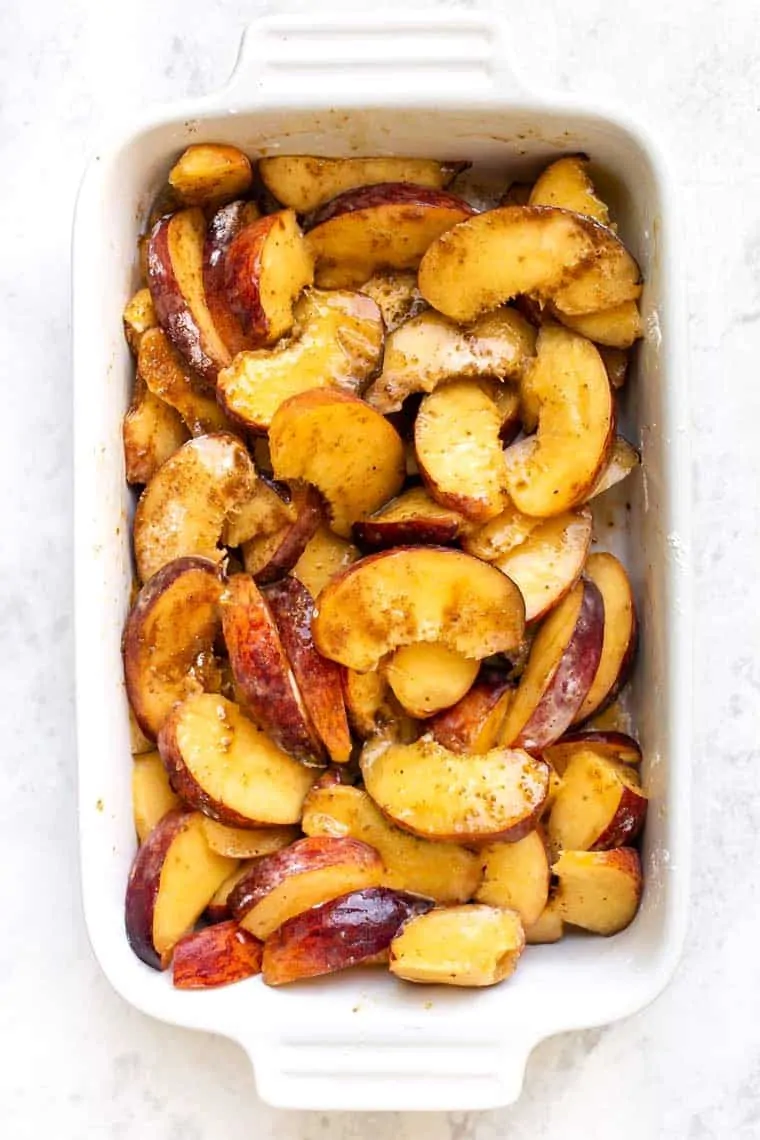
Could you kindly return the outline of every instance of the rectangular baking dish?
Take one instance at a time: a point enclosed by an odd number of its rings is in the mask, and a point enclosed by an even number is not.
[[[506,1105],[518,1097],[527,1057],[538,1041],[555,1033],[609,1022],[640,1009],[660,992],[677,963],[685,929],[689,854],[690,630],[688,511],[689,485],[684,306],[677,257],[673,190],[653,141],[622,117],[560,97],[543,98],[526,90],[510,63],[505,27],[482,15],[429,14],[415,17],[269,17],[250,26],[231,83],[217,94],[156,111],[114,133],[86,171],[77,207],[74,254],[74,357],[76,526],[77,698],[82,876],[86,920],[95,954],[116,991],[139,1009],[169,1023],[220,1033],[239,1042],[251,1057],[260,1095],[272,1105],[305,1109],[478,1109]],[[474,160],[476,178],[528,177],[559,152],[587,151],[601,172],[624,238],[643,267],[645,335],[623,405],[623,429],[642,451],[645,466],[624,485],[630,511],[606,505],[596,524],[602,545],[622,552],[632,573],[641,620],[641,649],[630,703],[646,757],[645,776],[652,801],[644,845],[646,884],[643,905],[632,927],[611,940],[575,937],[528,952],[510,983],[483,992],[404,986],[380,970],[355,971],[277,992],[254,979],[224,990],[188,994],[173,990],[169,977],[149,970],[130,951],[124,934],[123,896],[135,844],[130,797],[130,745],[119,645],[132,579],[129,530],[132,501],[124,480],[120,423],[129,398],[133,367],[121,330],[121,310],[135,284],[135,242],[148,205],[174,158],[187,144],[203,140],[235,143],[253,156],[274,152],[349,155],[380,153]]]

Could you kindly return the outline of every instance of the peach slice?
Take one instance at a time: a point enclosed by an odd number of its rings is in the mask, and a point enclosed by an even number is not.
[[[220,401],[232,417],[258,432],[268,431],[278,408],[289,398],[314,388],[335,386],[359,392],[375,370],[383,349],[383,327],[380,312],[375,302],[363,294],[352,292],[310,290],[294,306],[295,327],[293,336],[270,349],[260,349],[239,353],[231,365],[220,373],[217,390]]]
[[[445,188],[459,172],[468,167],[466,163],[445,163],[434,160],[393,157],[330,158],[305,155],[278,155],[260,159],[258,170],[264,185],[278,201],[302,214],[313,211],[344,192],[387,182],[402,182],[438,189]]]
[[[157,319],[149,288],[145,287],[136,292],[125,307],[123,314],[123,324],[125,337],[130,348],[135,356],[137,355],[141,338],[147,330],[156,326]]]
[[[481,851],[483,863],[483,879],[475,896],[476,901],[498,907],[511,908],[519,914],[523,925],[527,928],[539,919],[547,903],[550,883],[550,867],[543,836],[535,829],[515,843],[499,843],[488,846]]]
[[[231,241],[224,258],[224,281],[229,308],[240,323],[244,333],[251,341],[251,346],[271,344],[292,329],[295,320],[294,305],[304,288],[314,283],[314,263],[292,210],[286,210],[257,219],[241,228]]]
[[[289,577],[267,588],[265,595],[307,711],[333,762],[339,764],[347,763],[350,758],[352,745],[344,701],[340,667],[334,662],[322,656],[315,647],[311,629],[314,607],[314,602],[308,590],[295,577]]]
[[[604,605],[604,631],[601,658],[590,688],[576,714],[573,723],[579,723],[600,711],[612,702],[626,680],[635,656],[637,640],[637,620],[632,588],[624,567],[611,553],[599,552],[590,556],[586,565],[586,574],[600,591]]]
[[[141,590],[127,618],[122,644],[125,681],[128,698],[138,724],[147,737],[154,740],[173,706],[189,695],[211,685],[216,668],[213,650],[221,625],[220,604],[222,589],[217,567],[208,560],[194,557],[180,559],[164,567]]]
[[[172,790],[159,753],[154,750],[135,758],[132,771],[132,800],[135,828],[139,842],[143,842],[163,816],[180,805],[180,800]]]
[[[514,971],[525,944],[525,937],[519,915],[513,910],[478,904],[470,904],[431,911],[408,921],[390,944],[390,970],[396,976],[409,982],[474,987],[493,985],[509,977]]]
[[[520,749],[496,748],[484,754],[467,756],[449,752],[428,735],[409,745],[372,741],[364,747],[360,762],[366,790],[384,814],[400,827],[423,838],[477,845],[501,839],[515,841],[533,829],[548,792],[550,765]]]
[[[271,533],[267,531],[250,537],[242,543],[241,553],[246,571],[260,584],[269,583],[281,578],[296,565],[319,527],[324,516],[324,506],[320,494],[310,485],[295,483],[290,494],[290,517]]]
[[[331,900],[295,916],[278,929],[265,943],[263,961],[263,981],[269,985],[280,985],[307,978],[328,974],[357,965],[368,965],[383,960],[394,937],[405,922],[431,908],[432,900],[383,886],[356,891]]]
[[[308,542],[292,571],[293,575],[308,589],[313,598],[317,599],[327,584],[360,557],[360,552],[356,546],[335,534],[322,522]]]
[[[285,826],[258,828],[247,828],[231,827],[210,818],[204,818],[203,828],[205,837],[211,849],[230,858],[241,859],[252,859],[273,853],[295,842],[299,837],[298,828]]]
[[[415,422],[414,437],[416,454],[420,472],[431,495],[441,504],[457,511],[473,521],[483,522],[499,514],[506,505],[506,478],[501,439],[502,417],[492,396],[493,391],[498,385],[494,382],[463,380],[441,385],[423,399]]]
[[[552,850],[557,854],[563,850],[584,851],[605,849],[631,845],[643,827],[647,808],[647,798],[643,791],[635,768],[608,758],[590,748],[577,750],[568,763],[549,816],[548,837]]]
[[[179,414],[149,391],[143,379],[138,375],[135,380],[131,402],[122,424],[125,472],[127,482],[131,484],[147,484],[161,467],[189,438],[189,433]]]
[[[563,324],[596,343],[607,347],[623,350],[630,348],[643,334],[643,327],[637,302],[632,300],[599,312],[586,313],[572,316],[558,311],[558,315]]]
[[[142,494],[135,513],[133,533],[135,554],[139,576],[144,583],[166,564],[185,556],[200,556],[219,563],[225,555],[219,544],[226,519],[250,497],[256,482],[255,468],[243,443],[234,436],[224,433],[197,437],[185,444],[159,469]]]
[[[177,411],[193,436],[233,430],[230,421],[215,400],[203,390],[182,356],[176,350],[162,329],[155,327],[145,331],[141,338],[138,353],[138,372],[152,394]]]
[[[463,847],[450,843],[437,843],[411,835],[396,827],[383,816],[365,790],[341,785],[325,788],[314,786],[304,804],[302,827],[308,836],[346,836],[363,841],[378,851],[385,867],[382,883],[395,889],[411,891],[448,905],[468,901],[477,889],[481,875],[478,857]]]
[[[239,197],[249,189],[252,181],[251,163],[245,154],[236,146],[221,144],[196,144],[186,148],[169,173],[168,182],[181,204],[187,206],[209,206]]]
[[[606,227],[610,225],[610,217],[608,207],[597,195],[592,181],[587,171],[589,160],[585,155],[567,155],[549,165],[536,180],[527,203],[532,206],[553,206],[591,217]]]
[[[347,837],[322,837],[305,838],[288,847],[256,861],[247,875],[240,880],[229,897],[228,904],[231,912],[244,929],[264,940],[291,918],[331,899],[377,885],[381,882],[384,871],[383,863],[376,851],[366,843]]]
[[[442,233],[475,213],[474,209],[462,199],[441,190],[397,182],[386,182],[348,191],[335,197],[312,216],[306,241],[316,261],[316,280],[319,287],[350,288],[361,285],[380,269],[416,269],[425,251]]]
[[[234,921],[225,921],[185,936],[176,945],[173,957],[173,984],[175,988],[190,990],[205,989],[227,985],[261,973],[263,945]]]
[[[216,694],[200,694],[189,698],[175,709],[165,723],[159,736],[159,749],[173,786],[186,802],[197,808],[210,818],[232,826],[254,827],[295,824],[300,820],[304,798],[316,777],[316,772],[305,767],[284,752],[243,714],[237,705]]]
[[[241,322],[233,310],[227,290],[226,262],[228,250],[239,233],[245,228],[259,219],[260,211],[253,202],[239,200],[233,201],[217,210],[209,221],[203,249],[203,282],[208,310],[214,325],[232,357],[242,350],[254,347]]]
[[[268,601],[248,575],[238,574],[229,579],[222,601],[222,619],[224,636],[239,697],[256,722],[280,747],[308,764],[322,764],[326,758],[325,747],[314,725],[296,680]]]
[[[425,312],[405,322],[387,337],[382,372],[366,394],[368,402],[385,414],[400,409],[405,399],[414,392],[432,392],[439,384],[455,379],[518,379],[535,352],[535,331],[515,309],[503,308],[479,318],[465,327],[459,327],[438,313]]]
[[[395,721],[401,712],[390,690],[385,669],[380,667],[376,670],[361,674],[345,667],[342,671],[342,680],[346,709],[352,729],[363,740]]]
[[[582,579],[546,619],[532,644],[527,663],[502,729],[501,740],[504,745],[532,750],[541,749],[557,740],[570,725],[591,686],[601,658],[604,624],[604,606],[601,594],[593,582]]]
[[[163,817],[138,849],[130,871],[125,900],[125,922],[128,941],[135,954],[151,968],[162,970],[168,966],[175,945],[193,927],[217,889],[235,867],[235,863],[211,851],[205,840],[202,829],[202,815],[178,807]]]
[[[595,933],[609,936],[625,929],[632,921],[638,909],[643,888],[641,862],[637,850],[630,848],[618,848],[610,851],[588,852],[564,851],[551,869],[558,878],[557,906],[564,921]]]
[[[444,545],[455,542],[466,524],[460,513],[436,502],[423,487],[412,487],[367,518],[356,522],[353,527],[354,538],[363,545],[379,549],[407,545]]]
[[[576,729],[562,737],[541,752],[561,776],[573,756],[579,749],[590,749],[607,758],[627,764],[639,765],[643,759],[640,747],[636,741],[628,735],[620,732]]]
[[[544,326],[539,335],[536,361],[524,378],[522,388],[522,402],[537,408],[537,434],[511,445],[504,454],[507,490],[514,506],[525,515],[540,517],[558,515],[584,500],[607,462],[614,437],[614,407],[605,368],[597,350],[589,341],[559,326]]]
[[[561,940],[564,935],[564,921],[556,897],[551,896],[538,919],[525,929],[526,944],[531,945],[552,944]]]
[[[590,491],[585,496],[586,503],[619,483],[641,464],[641,460],[639,454],[634,447],[618,434],[613,444],[609,459]]]
[[[437,714],[428,721],[426,729],[431,732],[435,740],[449,751],[466,754],[483,754],[496,746],[505,717],[514,695],[514,687],[505,675],[492,670],[484,670],[466,694],[453,706]]]
[[[442,644],[434,642],[419,642],[398,648],[386,664],[385,674],[391,689],[402,707],[409,715],[422,719],[433,715],[456,704],[470,689],[479,671],[479,662],[471,660]]]
[[[419,291],[436,310],[459,322],[467,322],[523,293],[541,301],[553,300],[564,313],[572,314],[609,308],[638,297],[642,289],[638,265],[612,231],[587,217],[549,206],[509,205],[479,214],[448,230],[431,243],[419,267]]]
[[[358,398],[335,389],[315,389],[293,397],[280,406],[273,417],[269,439],[275,477],[281,479],[302,479],[317,487],[328,504],[332,527],[341,537],[349,537],[353,523],[371,513],[399,492],[405,475],[403,443],[388,421]]]
[[[147,278],[158,322],[190,366],[211,385],[215,384],[218,371],[230,363],[231,355],[212,318],[206,299],[203,268],[206,227],[203,211],[197,206],[160,218],[151,231],[147,254]]]
[[[358,672],[372,671],[384,656],[400,646],[422,641],[437,641],[467,657],[477,661],[495,653],[508,653],[520,647],[524,633],[524,603],[517,587],[499,571],[460,551],[435,547],[402,547],[361,559],[323,590],[312,627],[317,648],[326,656]]]

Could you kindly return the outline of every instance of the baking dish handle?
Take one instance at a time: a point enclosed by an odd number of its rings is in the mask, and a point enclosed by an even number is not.
[[[335,107],[344,99],[356,105],[357,93],[370,104],[375,93],[387,107],[388,102],[431,99],[436,105],[465,97],[469,100],[520,93],[524,89],[507,54],[503,24],[485,13],[452,12],[444,14],[434,10],[420,13],[334,14],[285,15],[264,17],[248,25],[227,91],[235,98],[284,106],[325,101]]]
[[[501,1041],[467,1043],[433,1039],[427,1034],[390,1042],[364,1041],[360,1039],[322,1040],[318,1044],[267,1039],[244,1043],[253,1065],[258,1093],[265,1102],[279,1108],[321,1110],[361,1110],[370,1105],[388,1110],[475,1110],[507,1106],[519,1099],[527,1059],[537,1040],[515,1033],[509,1048]]]

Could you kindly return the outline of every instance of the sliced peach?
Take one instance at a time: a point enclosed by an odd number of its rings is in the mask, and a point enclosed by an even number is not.
[[[209,220],[203,251],[203,281],[207,306],[214,325],[232,357],[244,349],[255,347],[233,309],[227,289],[226,272],[226,262],[228,250],[240,232],[260,217],[258,207],[252,202],[238,200],[233,201],[217,210]]]
[[[384,667],[365,673],[343,668],[342,677],[345,703],[351,727],[360,738],[365,739],[395,720],[401,711],[391,692]]]
[[[393,157],[330,158],[305,155],[278,155],[261,159],[258,168],[262,181],[273,196],[284,205],[292,207],[299,213],[311,212],[344,192],[387,182],[402,182],[438,189],[446,187],[457,174],[467,167],[466,163],[445,163],[434,160]]]
[[[495,558],[492,563],[513,580],[522,593],[526,608],[526,621],[535,621],[542,617],[560,601],[576,583],[584,567],[591,541],[593,524],[590,511],[584,507],[540,522],[523,542]]]
[[[210,818],[204,818],[203,826],[205,837],[211,849],[230,858],[241,859],[252,859],[273,853],[295,842],[299,837],[298,828],[285,826],[258,828],[246,828],[232,827]]]
[[[138,724],[149,739],[155,739],[171,708],[190,694],[209,686],[215,670],[213,647],[221,627],[220,604],[222,589],[216,565],[206,559],[184,558],[167,565],[142,588],[127,618],[123,639],[124,676],[128,698]]]
[[[280,985],[303,979],[332,973],[352,966],[373,964],[381,954],[384,959],[393,938],[405,922],[431,908],[432,900],[383,886],[376,886],[343,895],[295,916],[278,929],[265,943],[263,961],[263,981],[269,985]]]
[[[139,842],[143,842],[163,816],[180,805],[180,800],[172,790],[159,753],[153,750],[136,758],[133,764],[132,775],[132,803],[135,828]]]
[[[399,410],[407,397],[414,392],[432,392],[439,384],[453,379],[518,378],[535,351],[535,331],[515,309],[503,308],[479,318],[465,327],[459,327],[438,313],[425,312],[405,322],[387,337],[381,374],[366,394],[369,402],[383,413]]]
[[[135,381],[130,407],[124,417],[122,428],[126,481],[131,484],[147,484],[161,467],[189,438],[189,433],[179,414],[150,392],[144,380],[138,375]]]
[[[209,922],[216,923],[225,921],[231,918],[227,902],[229,895],[234,887],[248,871],[252,865],[251,861],[244,861],[227,877],[214,894],[204,912],[204,916]],[[215,821],[206,820],[204,831],[208,824]]]
[[[608,758],[590,748],[575,750],[562,776],[562,782],[549,815],[548,836],[553,852],[598,850],[631,845],[643,827],[647,808],[647,798],[643,791],[635,768]]]
[[[234,868],[235,863],[210,850],[203,835],[202,815],[178,807],[163,817],[139,848],[130,871],[125,900],[125,922],[128,941],[135,954],[149,966],[160,970],[168,967],[175,944],[192,928],[217,889]]]
[[[339,838],[322,836],[302,839],[289,847],[257,860],[247,875],[238,882],[228,900],[230,911],[243,928],[263,940],[294,916],[339,896],[378,885],[383,878],[384,866],[377,852],[364,842],[347,837]]]
[[[544,326],[539,335],[536,361],[523,380],[522,397],[537,406],[538,421],[536,434],[510,446],[505,453],[506,486],[514,506],[525,514],[541,518],[556,515],[583,501],[593,487],[608,459],[614,436],[614,408],[607,374],[598,352],[591,342],[559,326]]]
[[[641,288],[639,267],[616,236],[591,218],[553,207],[509,205],[479,214],[448,230],[431,243],[419,267],[419,291],[434,308],[458,322],[467,322],[523,293],[541,300],[553,300],[564,313],[588,312],[608,308],[639,296]]]
[[[185,150],[170,171],[168,182],[183,206],[207,206],[236,198],[248,190],[252,181],[251,163],[243,152],[235,146],[222,144],[193,144]]]
[[[366,546],[379,549],[404,545],[424,544],[429,545],[444,545],[455,541],[464,527],[464,519],[460,513],[436,502],[423,487],[413,487],[397,497],[370,516],[354,524],[353,531],[356,540]]]
[[[296,520],[299,504],[294,503],[292,493],[287,486],[279,484],[265,476],[260,475],[253,485],[250,496],[235,509],[226,519],[223,531],[223,541],[225,546],[236,547],[251,539],[272,535]]]
[[[165,565],[181,557],[193,555],[220,562],[224,553],[219,544],[226,518],[237,510],[251,495],[256,479],[255,468],[243,443],[232,435],[220,433],[201,436],[186,443],[159,469],[142,494],[135,513],[133,535],[138,574],[144,583]]]
[[[399,492],[405,476],[403,443],[388,421],[358,398],[335,389],[315,389],[290,398],[279,407],[273,418],[269,437],[274,474],[279,479],[302,479],[317,487],[328,504],[333,529],[342,537],[350,537],[352,523],[369,514]]]
[[[433,910],[408,921],[391,943],[389,968],[394,975],[410,982],[472,987],[493,985],[509,977],[514,971],[525,944],[525,938],[520,918],[516,911],[479,904],[471,904]]]
[[[326,758],[325,747],[314,725],[294,675],[291,663],[285,651],[275,619],[266,598],[248,575],[239,574],[229,578],[222,601],[223,630],[238,695],[256,722],[281,748],[309,764],[321,764]]]
[[[350,391],[360,390],[375,370],[383,348],[382,318],[376,303],[362,293],[310,290],[294,307],[295,329],[292,337],[271,349],[259,349],[238,354],[232,364],[220,373],[217,390],[220,400],[231,416],[256,431],[268,431],[277,408],[291,397],[317,387],[339,386]]]
[[[407,321],[418,316],[427,306],[417,287],[417,274],[413,272],[389,272],[376,274],[362,285],[361,291],[372,298],[380,309],[387,334],[391,334],[400,326]]]
[[[592,181],[587,171],[589,160],[585,155],[567,155],[549,165],[537,179],[531,191],[528,202],[532,206],[553,206],[591,217],[606,227],[610,225],[610,219],[608,207],[597,195]]]
[[[550,866],[543,837],[537,830],[533,830],[515,843],[499,843],[488,846],[481,851],[484,877],[475,896],[476,901],[498,907],[511,908],[519,914],[524,927],[528,927],[538,920],[547,904],[550,881]]]
[[[415,269],[428,246],[446,230],[474,214],[475,210],[462,199],[444,191],[398,182],[386,182],[348,191],[333,198],[311,218],[307,241],[316,262],[316,281],[321,287],[348,288],[359,286],[380,269]]]
[[[573,316],[559,312],[559,319],[568,327],[600,345],[623,350],[630,348],[643,334],[643,327],[637,301],[631,300],[609,309],[598,312],[585,313]]]
[[[212,386],[215,382],[218,371],[230,363],[231,355],[214,323],[207,305],[203,273],[206,226],[203,211],[197,206],[160,218],[151,231],[147,256],[147,278],[158,322],[187,362]]]
[[[215,399],[200,387],[196,378],[182,356],[176,350],[162,329],[155,327],[145,331],[141,338],[138,353],[138,371],[148,388],[154,395],[179,413],[192,436],[233,430],[231,423]]]
[[[333,762],[344,765],[350,758],[352,744],[344,701],[340,667],[334,662],[321,656],[314,645],[311,628],[315,602],[308,590],[294,577],[288,577],[268,588],[265,595],[307,711]]]
[[[237,705],[216,694],[199,694],[186,700],[174,710],[165,723],[159,736],[159,749],[173,785],[184,800],[211,818],[232,826],[252,827],[295,824],[300,820],[305,795],[316,777],[316,772],[305,767],[284,752],[243,714]]]
[[[437,714],[428,721],[426,729],[431,732],[435,740],[449,751],[466,754],[483,754],[496,746],[503,723],[514,694],[513,686],[505,674],[485,669],[466,694],[453,706]]]
[[[327,584],[361,556],[357,547],[338,536],[322,523],[310,538],[292,571],[293,575],[308,589],[313,598],[317,599]]]
[[[294,304],[305,287],[314,283],[314,263],[292,210],[285,210],[261,218],[241,228],[230,244],[224,259],[225,286],[229,307],[254,346],[272,343],[291,330],[295,321]]]
[[[632,587],[624,567],[611,553],[599,552],[590,556],[586,565],[586,573],[599,589],[604,603],[604,635],[600,662],[590,688],[576,714],[573,723],[583,721],[602,709],[613,700],[626,680],[635,655],[637,639],[637,622]]]
[[[321,523],[325,514],[322,498],[314,488],[306,484],[294,483],[290,492],[291,517],[272,532],[265,532],[248,538],[242,545],[241,553],[246,571],[262,584],[275,581],[290,571],[298,562]]]
[[[226,921],[187,935],[176,944],[173,957],[173,984],[175,988],[192,990],[212,988],[230,984],[260,973],[263,949],[262,944],[234,921]]]
[[[545,620],[532,644],[528,660],[506,718],[501,737],[503,744],[533,750],[542,748],[558,739],[573,720],[589,689],[597,671],[601,656],[604,625],[604,605],[598,587],[583,578]]]
[[[311,836],[349,836],[367,843],[379,853],[385,868],[382,883],[396,889],[411,891],[434,899],[442,905],[468,901],[477,889],[481,876],[478,856],[453,843],[436,843],[413,836],[396,827],[383,816],[366,792],[358,788],[341,785],[327,788],[314,787],[305,800],[302,824],[304,832]]]
[[[553,874],[558,877],[557,905],[564,921],[601,935],[612,935],[626,928],[632,921],[638,909],[643,888],[640,856],[634,848],[618,848],[610,851],[588,852],[564,851],[552,868]]]
[[[135,356],[137,355],[141,338],[147,330],[156,326],[157,319],[150,291],[146,286],[136,292],[125,307],[123,314],[123,322],[125,337],[130,348]]]
[[[372,670],[384,656],[400,646],[422,641],[437,641],[476,661],[498,652],[508,653],[520,647],[524,633],[524,603],[517,587],[499,571],[459,551],[444,548],[404,547],[366,557],[352,566],[322,591],[313,626],[315,642],[321,653],[360,673]]]
[[[637,742],[627,734],[616,731],[604,731],[585,729],[575,729],[541,752],[561,776],[573,756],[580,749],[590,749],[607,758],[627,764],[639,765],[642,760],[641,749]]]
[[[526,944],[531,945],[552,944],[561,940],[564,935],[564,921],[556,897],[551,896],[538,919],[525,929]]]
[[[503,420],[491,395],[496,382],[461,380],[441,385],[423,399],[415,423],[415,449],[420,471],[431,495],[442,504],[458,511],[469,519],[482,522],[499,514],[506,504],[506,480],[500,434]]]
[[[621,436],[617,436],[612,447],[609,460],[603,468],[593,486],[586,496],[587,502],[619,483],[640,465],[641,460],[637,450]]]
[[[360,761],[366,789],[379,808],[400,827],[424,838],[473,844],[487,843],[500,839],[515,841],[533,829],[548,791],[550,765],[520,749],[511,750],[498,747],[484,754],[467,756],[449,752],[428,735],[410,745],[376,742],[366,744]]]
[[[434,642],[419,642],[398,648],[388,662],[385,671],[389,685],[403,709],[413,717],[426,718],[452,706],[462,699],[473,683],[479,670],[479,663],[469,659],[442,644]]]

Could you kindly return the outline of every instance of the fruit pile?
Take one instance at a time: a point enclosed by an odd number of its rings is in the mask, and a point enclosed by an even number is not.
[[[273,986],[354,966],[382,963],[405,980],[480,987],[510,976],[526,944],[558,942],[568,926],[608,936],[627,927],[639,906],[643,877],[636,847],[648,804],[639,779],[640,749],[631,737],[593,722],[615,699],[631,668],[638,633],[633,594],[624,566],[610,553],[594,551],[592,502],[639,465],[637,451],[615,431],[617,393],[626,380],[628,352],[641,333],[639,267],[619,238],[581,156],[561,157],[530,186],[513,183],[495,208],[478,211],[455,189],[466,164],[396,158],[272,157],[255,164],[233,146],[191,146],[174,165],[140,245],[144,283],[123,312],[126,337],[137,363],[133,397],[123,425],[126,478],[141,490],[132,528],[138,589],[124,631],[123,655],[133,734],[133,804],[139,843],[126,892],[126,930],[134,953],[185,989],[215,986],[260,973]]]

